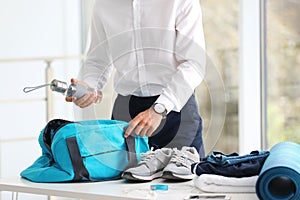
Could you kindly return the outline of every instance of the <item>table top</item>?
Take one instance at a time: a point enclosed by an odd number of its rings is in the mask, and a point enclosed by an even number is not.
[[[169,199],[180,200],[184,199],[187,195],[203,193],[194,186],[193,181],[178,182],[168,181],[161,179],[157,179],[150,182],[132,183],[125,180],[108,181],[98,182],[69,183],[36,183],[17,177],[0,179],[0,191],[10,191],[15,192],[36,194],[84,199],[95,200],[122,200],[126,199],[129,200],[154,199],[169,200]],[[258,199],[255,193],[241,194],[228,194],[231,200],[256,200]],[[168,186],[168,191],[151,191],[150,186],[154,184],[163,184]]]

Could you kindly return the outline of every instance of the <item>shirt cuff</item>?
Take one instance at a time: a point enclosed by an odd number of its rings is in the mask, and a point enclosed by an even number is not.
[[[94,89],[101,90],[103,89],[103,84],[97,81],[97,79],[92,77],[85,77],[84,76],[83,81],[87,83],[89,87]]]
[[[167,111],[167,114],[173,110],[175,106],[174,104],[166,95],[162,94],[161,94],[155,102],[155,103],[159,103],[164,105]]]

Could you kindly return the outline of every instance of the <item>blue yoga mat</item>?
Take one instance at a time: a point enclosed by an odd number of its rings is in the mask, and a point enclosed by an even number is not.
[[[264,200],[300,200],[300,145],[292,142],[282,142],[277,144],[271,148],[269,157],[266,160],[260,172],[259,177],[256,183],[256,192],[259,199]]]

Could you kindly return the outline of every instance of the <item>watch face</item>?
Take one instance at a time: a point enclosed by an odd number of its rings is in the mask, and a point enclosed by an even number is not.
[[[158,103],[154,105],[154,109],[157,113],[161,113],[165,112],[165,106],[161,104]]]

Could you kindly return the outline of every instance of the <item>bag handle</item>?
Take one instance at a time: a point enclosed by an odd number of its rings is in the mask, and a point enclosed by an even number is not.
[[[83,177],[84,178],[91,181],[97,181],[99,180],[95,180],[90,177],[89,173],[84,165],[83,160],[80,154],[80,152],[77,141],[76,136],[65,139],[66,140],[67,146],[70,156],[72,164],[74,171],[74,176],[73,181],[81,181]],[[130,136],[124,139],[127,147],[128,155],[128,164],[126,168],[126,169],[132,167],[136,165],[138,161],[137,162],[135,143],[135,138],[132,136]],[[115,177],[117,178],[106,179],[108,180],[112,180],[120,178],[121,177]]]
[[[128,153],[128,164],[126,168],[126,169],[136,166],[138,162],[136,154],[136,149],[135,138],[131,135],[126,138],[125,139],[126,144]]]
[[[89,173],[84,165],[80,152],[76,138],[76,136],[68,138],[67,137],[66,141],[72,164],[74,171],[74,176],[73,181],[81,181],[83,177],[84,178],[87,178],[85,179],[91,180]]]

